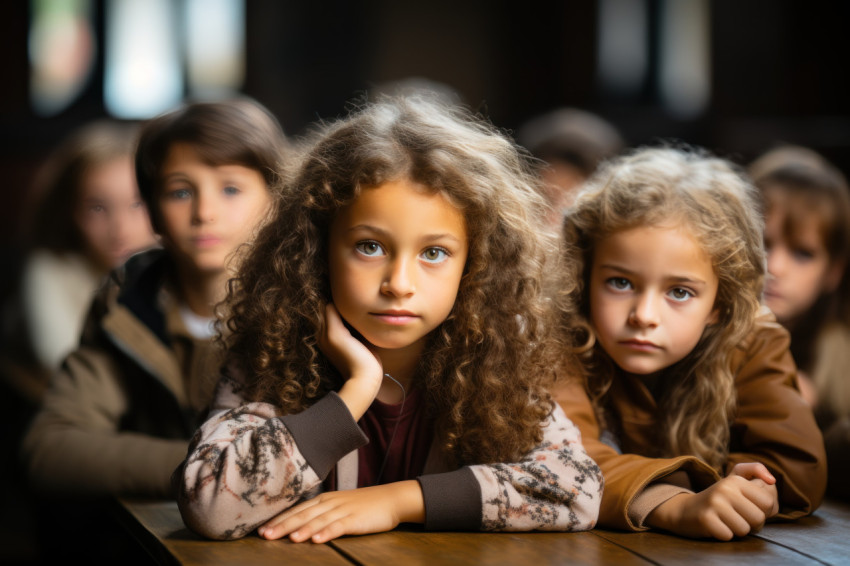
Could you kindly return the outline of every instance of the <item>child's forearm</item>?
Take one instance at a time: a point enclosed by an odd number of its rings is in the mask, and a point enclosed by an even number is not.
[[[396,508],[396,513],[399,523],[425,523],[425,510],[424,499],[421,487],[418,481],[414,480],[407,480],[390,484],[386,486],[392,490]]]
[[[368,409],[374,400],[381,382],[380,378],[376,379],[372,376],[364,376],[364,377],[352,375],[343,385],[339,391],[338,394],[349,410],[355,421],[359,421]]]

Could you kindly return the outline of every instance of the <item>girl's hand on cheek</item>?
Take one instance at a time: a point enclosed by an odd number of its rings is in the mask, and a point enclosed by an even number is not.
[[[310,540],[315,543],[323,543],[346,534],[367,534],[392,530],[401,522],[424,522],[424,503],[418,482],[412,480],[403,482],[343,491],[327,492],[293,507],[270,520],[257,530],[261,537],[271,540],[288,536],[295,543]]]
[[[319,338],[319,347],[346,379],[346,382],[338,393],[350,410],[355,420],[359,420],[377,396],[383,377],[382,363],[367,347],[364,343],[354,337],[345,325],[335,306],[331,302],[326,306],[325,317],[326,321],[325,330]]]

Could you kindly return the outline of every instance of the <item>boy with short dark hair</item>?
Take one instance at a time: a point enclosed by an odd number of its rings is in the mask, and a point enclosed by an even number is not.
[[[112,274],[93,301],[78,348],[65,359],[23,441],[23,454],[33,488],[49,505],[119,496],[170,497],[170,475],[186,454],[189,439],[205,416],[219,371],[220,348],[215,338],[215,305],[223,298],[241,246],[251,240],[275,204],[274,187],[286,141],[278,121],[260,104],[244,99],[221,102],[190,104],[145,123],[142,129],[136,155],[136,172],[142,197],[146,202],[163,248],[137,254]]]

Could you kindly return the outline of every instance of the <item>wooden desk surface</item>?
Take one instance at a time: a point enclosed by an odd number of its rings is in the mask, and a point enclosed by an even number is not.
[[[185,527],[174,502],[161,502],[122,500],[119,507],[120,518],[158,565],[233,565],[247,566],[273,563],[347,565],[428,565],[527,564],[535,566],[554,564],[689,564],[716,564],[726,566],[737,563],[757,564],[850,564],[850,505],[827,501],[813,516],[789,523],[768,524],[759,534],[728,543],[692,540],[655,532],[631,533],[603,530],[578,533],[458,533],[425,532],[412,528],[400,528],[390,532],[363,536],[344,537],[323,545],[308,543],[296,544],[286,541],[266,541],[255,536],[229,542],[211,541],[200,538]]]

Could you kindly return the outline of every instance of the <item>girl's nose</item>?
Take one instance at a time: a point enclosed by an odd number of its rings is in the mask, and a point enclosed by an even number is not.
[[[780,277],[785,272],[788,262],[788,253],[777,246],[773,246],[767,253],[767,270],[769,274],[775,277]]]
[[[400,297],[412,295],[415,291],[415,276],[413,272],[415,268],[414,263],[408,260],[400,259],[396,259],[390,263],[390,269],[381,285],[381,292],[385,294]]]
[[[130,215],[125,211],[117,208],[110,213],[109,222],[109,233],[111,238],[114,243],[119,244],[127,240],[130,232],[129,225],[131,221]]]
[[[660,323],[659,316],[659,309],[657,303],[657,297],[650,293],[646,293],[639,296],[638,300],[634,305],[629,315],[629,323],[640,328],[651,328],[656,326]]]
[[[196,224],[201,224],[214,222],[218,213],[216,200],[208,195],[204,195],[202,191],[198,191],[195,196],[193,210],[193,222]]]

